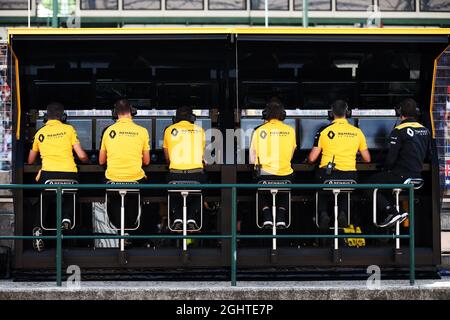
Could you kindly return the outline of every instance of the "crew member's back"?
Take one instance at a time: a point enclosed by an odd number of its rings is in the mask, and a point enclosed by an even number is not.
[[[106,151],[107,155],[107,169],[105,175],[107,179],[116,182],[122,182],[137,181],[145,177],[145,174],[142,165],[143,152],[149,151],[149,137],[147,129],[134,123],[131,118],[120,118],[112,125],[105,130],[102,140],[101,149]]]
[[[264,124],[256,128],[253,137],[250,149],[255,152],[256,158],[255,163],[260,165],[263,173],[278,176],[284,176],[291,175],[293,171],[291,164],[292,156],[296,146],[296,137],[294,128],[277,119],[271,119]]]

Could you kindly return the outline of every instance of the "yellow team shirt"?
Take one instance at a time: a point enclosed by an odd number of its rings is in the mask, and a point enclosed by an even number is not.
[[[203,168],[203,164],[204,152],[206,144],[206,138],[204,129],[188,121],[180,121],[166,128],[164,133],[163,148],[168,150],[170,161],[169,169],[180,170],[190,170]]]
[[[358,151],[363,151],[368,149],[365,136],[360,129],[348,123],[347,119],[336,119],[329,125],[319,131],[316,136],[314,146],[321,148],[322,152],[321,161],[319,167],[322,168],[332,161],[334,156],[335,169],[342,171],[356,171],[356,155]]]
[[[256,128],[253,134],[251,144],[250,150],[254,150],[256,157],[255,163],[261,165],[262,170],[272,175],[284,176],[292,174],[293,170],[291,164],[292,155],[296,147],[296,138],[295,129],[279,120],[273,119]]]
[[[107,152],[107,168],[105,175],[107,179],[116,182],[127,182],[140,180],[145,177],[145,173],[142,167],[142,162],[143,152],[150,150],[148,130],[136,124],[131,119],[125,118],[121,118],[116,121],[116,123],[107,128],[102,136],[101,150]]]
[[[32,147],[32,151],[39,152],[42,160],[42,171],[61,172],[77,172],[77,168],[74,160],[73,151],[73,145],[80,143],[77,137],[76,130],[71,125],[65,124],[58,120],[48,120],[44,126],[36,132]]]

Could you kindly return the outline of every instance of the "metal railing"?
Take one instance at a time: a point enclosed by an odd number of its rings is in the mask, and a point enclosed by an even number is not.
[[[404,239],[409,239],[409,276],[411,285],[415,285],[414,206],[414,189],[412,184],[292,184],[284,185],[278,184],[274,185],[266,184],[185,184],[182,188],[211,189],[231,189],[231,234],[209,235],[176,235],[162,234],[154,235],[63,235],[60,223],[62,219],[62,191],[66,188],[73,188],[73,185],[25,184],[1,184],[0,189],[20,190],[31,189],[56,189],[56,235],[50,236],[0,236],[0,239],[11,240],[56,239],[56,286],[62,286],[62,240],[67,239],[184,239],[231,239],[231,285],[236,287],[237,277],[237,239],[271,239],[276,238],[293,239],[336,238],[393,239],[399,238]],[[327,235],[317,234],[260,235],[238,235],[236,226],[237,218],[237,189],[279,188],[284,187],[301,190],[336,189],[343,189],[347,188],[358,189],[409,189],[409,235],[357,234]],[[167,189],[174,188],[172,184],[135,184],[132,189]],[[87,189],[106,189],[112,186],[104,184],[79,184],[76,188],[80,190]],[[126,184],[122,185],[116,184],[114,189],[131,188]]]

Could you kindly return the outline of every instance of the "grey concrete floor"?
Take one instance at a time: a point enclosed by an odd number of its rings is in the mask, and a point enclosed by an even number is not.
[[[81,282],[79,286],[63,283],[63,287],[56,287],[54,282],[22,282],[0,281],[0,300],[17,299],[53,299],[62,300],[67,299],[88,300],[92,299],[113,300],[135,299],[144,300],[207,300],[211,299],[222,300],[232,299],[237,300],[299,300],[303,299],[316,300],[330,300],[349,299],[353,300],[382,299],[411,299],[415,300],[438,299],[450,300],[450,276],[439,280],[418,280],[414,286],[410,286],[407,280],[399,280],[381,281],[379,287],[368,287],[366,281],[343,281],[261,282],[252,282],[244,281],[238,282],[237,287],[232,287],[229,282],[133,282],[101,282],[89,281]]]

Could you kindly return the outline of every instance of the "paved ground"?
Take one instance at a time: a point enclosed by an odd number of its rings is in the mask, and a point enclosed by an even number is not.
[[[312,282],[239,282],[237,287],[231,287],[230,282],[86,282],[82,282],[79,287],[71,287],[64,283],[62,288],[57,288],[53,282],[24,282],[0,281],[0,300],[17,299],[75,299],[79,300],[90,299],[121,300],[125,299],[154,300],[175,300],[179,299],[196,300],[214,299],[225,300],[229,299],[246,300],[271,299],[280,300],[305,299],[320,300],[331,299],[335,300],[344,299],[356,300],[361,299],[418,299],[422,300],[433,299],[443,299],[450,300],[450,277],[446,277],[440,280],[418,280],[415,286],[410,286],[408,281],[381,281],[380,288],[368,288],[365,281],[334,281]]]

